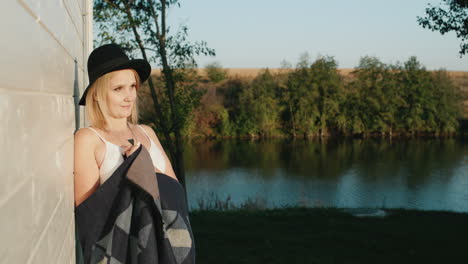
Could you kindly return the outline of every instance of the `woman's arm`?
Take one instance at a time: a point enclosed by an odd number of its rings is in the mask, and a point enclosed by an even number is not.
[[[164,159],[166,163],[166,170],[165,174],[174,178],[177,179],[177,178],[174,171],[170,161],[163,148],[156,134],[152,128],[146,125],[141,125],[145,130],[153,141],[155,142],[157,148],[158,147],[160,149],[164,157]]]
[[[100,183],[99,178],[99,170],[95,156],[95,150],[99,139],[88,129],[81,129],[75,133],[74,140],[74,184],[75,206],[77,206],[86,199],[98,188]]]

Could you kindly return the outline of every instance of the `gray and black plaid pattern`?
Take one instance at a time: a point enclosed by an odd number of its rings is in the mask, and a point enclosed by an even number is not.
[[[159,176],[162,185],[154,185],[163,190],[159,197],[159,191],[151,193],[125,178],[128,168],[132,163],[129,157],[119,168],[116,174],[111,176],[92,196],[75,209],[76,224],[78,228],[80,245],[83,251],[84,263],[99,264],[190,264],[195,263],[194,243],[186,206],[183,189],[178,182],[163,174],[157,175],[153,173],[144,174],[144,177],[155,177],[155,182]]]

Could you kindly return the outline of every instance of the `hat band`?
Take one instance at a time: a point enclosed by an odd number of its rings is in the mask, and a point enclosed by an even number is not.
[[[95,80],[101,76],[111,71],[116,68],[129,62],[128,58],[119,57],[121,58],[116,58],[114,59],[101,64],[92,71],[94,72],[90,72],[89,75],[90,82],[94,81]]]

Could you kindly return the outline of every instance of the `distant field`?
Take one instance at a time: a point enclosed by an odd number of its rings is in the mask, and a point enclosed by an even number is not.
[[[461,90],[466,101],[464,101],[464,117],[468,119],[468,71],[449,71],[449,74],[453,79],[455,83]],[[259,73],[265,69],[255,68],[226,68],[228,75],[233,77],[236,76],[243,78],[252,78],[259,74]],[[348,76],[354,69],[345,68],[343,69],[339,69],[339,72],[344,76]],[[269,69],[270,72],[275,73],[289,71],[286,69],[271,68],[273,69]],[[203,76],[205,73],[204,69],[197,69],[198,73]],[[156,69],[152,71],[152,74],[159,74],[161,70]]]

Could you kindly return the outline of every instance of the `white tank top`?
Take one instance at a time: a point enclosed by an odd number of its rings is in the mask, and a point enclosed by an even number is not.
[[[119,146],[108,141],[103,138],[97,131],[90,127],[87,127],[91,130],[105,143],[106,149],[103,161],[99,170],[100,174],[100,182],[101,184],[107,180],[113,173],[124,161],[123,156],[123,149]],[[160,149],[156,145],[143,128],[139,125],[138,125],[148,138],[150,142],[150,146],[149,153],[151,157],[152,161],[154,167],[158,169],[163,173],[165,173],[166,163],[163,155]]]

